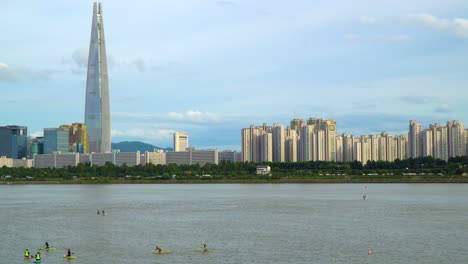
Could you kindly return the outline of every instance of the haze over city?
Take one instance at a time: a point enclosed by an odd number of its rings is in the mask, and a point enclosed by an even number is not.
[[[309,1],[293,1],[286,5],[278,1],[212,1],[125,1],[106,1],[104,10],[110,86],[112,141],[138,140],[164,147],[172,145],[172,132],[188,130],[192,147],[202,148],[240,149],[240,129],[255,124],[279,122],[287,126],[292,118],[322,117],[336,119],[339,133],[345,132],[356,135],[383,132],[408,133],[408,120],[416,119],[425,125],[455,119],[468,124],[466,105],[468,76],[466,72],[468,64],[468,20],[465,12],[468,2],[455,0],[443,1],[328,1],[321,3]],[[89,8],[92,1],[2,1],[0,23],[3,40],[0,44],[0,80],[1,98],[2,124],[25,124],[33,135],[41,133],[44,127],[56,127],[64,123],[83,122],[87,62],[91,17]]]

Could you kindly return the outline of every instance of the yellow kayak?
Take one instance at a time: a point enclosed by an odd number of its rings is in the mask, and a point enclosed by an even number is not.
[[[55,251],[56,249],[57,248],[50,247],[48,248],[42,247],[40,248],[39,249],[39,250],[48,251]]]
[[[210,249],[198,249],[195,251],[205,253],[211,253],[215,251],[211,249]]]
[[[171,251],[163,250],[159,252],[157,251],[152,251],[153,254],[171,254],[172,252]]]
[[[64,255],[64,258],[69,259],[75,259],[78,257],[76,256],[70,256]]]

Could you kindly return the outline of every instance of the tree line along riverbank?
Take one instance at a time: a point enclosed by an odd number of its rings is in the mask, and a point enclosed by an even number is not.
[[[125,165],[118,166],[108,163],[102,166],[83,164],[61,168],[0,168],[0,183],[91,183],[95,184],[102,183],[468,183],[468,156],[451,158],[447,161],[435,159],[429,157],[413,159],[397,160],[393,162],[379,161],[370,161],[365,164],[358,162],[332,162],[320,161],[294,162],[275,162],[263,163],[241,162],[198,165],[178,165],[174,164],[162,165],[147,164],[129,167]],[[270,165],[272,174],[266,175],[257,175],[256,170],[257,165]]]

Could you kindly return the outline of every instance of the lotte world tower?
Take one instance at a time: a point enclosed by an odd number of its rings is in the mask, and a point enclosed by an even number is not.
[[[85,118],[85,123],[88,129],[89,145],[89,152],[103,153],[111,151],[110,118],[109,86],[107,61],[105,43],[102,10],[102,4],[94,3],[88,62],[86,89]]]

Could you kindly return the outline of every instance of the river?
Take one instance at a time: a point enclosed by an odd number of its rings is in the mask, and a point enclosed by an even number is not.
[[[327,263],[390,263],[395,264],[468,263],[468,185],[462,184],[200,184],[136,185],[0,185],[0,237],[3,244],[0,248],[0,263],[28,263],[21,255],[27,247],[33,254],[46,241],[58,251],[42,252],[43,263],[178,263]],[[164,250],[172,250],[172,255],[154,255],[151,250],[158,244]],[[70,261],[63,258],[66,248],[70,248],[78,258]],[[195,252],[204,240],[213,253]],[[96,214],[98,209],[106,212],[105,216]],[[367,191],[367,201],[361,197]]]

